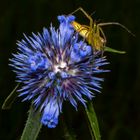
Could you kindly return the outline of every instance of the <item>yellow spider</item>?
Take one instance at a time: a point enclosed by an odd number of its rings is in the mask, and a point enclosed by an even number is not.
[[[75,10],[75,11],[70,14],[73,14],[77,12],[77,11],[81,11],[89,20],[90,21],[90,25],[89,26],[85,25],[82,25],[75,21],[74,21],[71,23],[74,28],[82,37],[86,39],[86,40],[89,44],[90,45],[92,46],[95,51],[107,51],[117,53],[123,54],[126,52],[124,51],[119,51],[106,46],[106,41],[107,43],[105,35],[101,27],[103,26],[110,25],[116,25],[120,26],[126,30],[131,34],[134,36],[131,32],[130,30],[129,30],[123,25],[117,22],[112,22],[102,23],[96,24],[98,23],[94,22],[90,15],[82,8],[80,6],[79,8]]]

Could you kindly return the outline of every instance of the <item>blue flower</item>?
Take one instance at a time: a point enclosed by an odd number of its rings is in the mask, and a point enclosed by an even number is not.
[[[33,33],[31,38],[24,35],[25,39],[18,42],[18,53],[13,55],[13,59],[10,59],[11,65],[13,69],[17,76],[17,82],[23,83],[21,87],[18,91],[21,93],[18,95],[23,97],[23,101],[30,100],[32,101],[35,110],[39,110],[41,113],[41,120],[42,124],[46,125],[50,128],[54,128],[58,123],[58,119],[59,115],[62,111],[62,105],[64,100],[70,102],[75,108],[77,111],[77,103],[80,102],[86,107],[86,99],[92,99],[94,96],[94,91],[100,92],[101,87],[100,83],[104,79],[97,77],[97,75],[106,71],[100,68],[102,66],[107,64],[105,57],[100,58],[100,53],[96,52],[93,53],[93,48],[85,43],[85,42],[78,39],[78,34],[75,33],[73,28],[70,23],[76,18],[73,16],[57,16],[60,23],[59,27],[56,31],[55,28],[51,26],[49,31],[45,27],[42,34],[38,33],[37,35]]]

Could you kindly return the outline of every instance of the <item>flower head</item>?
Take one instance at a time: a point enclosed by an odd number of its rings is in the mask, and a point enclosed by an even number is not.
[[[41,122],[46,125],[50,128],[54,128],[58,123],[58,117],[62,109],[62,105],[64,100],[69,101],[77,110],[77,101],[81,102],[86,107],[86,97],[91,100],[94,96],[93,91],[100,92],[100,83],[104,79],[96,77],[96,74],[101,73],[106,71],[101,69],[100,70],[100,66],[107,64],[106,59],[102,57],[103,58],[99,58],[98,53],[93,53],[92,47],[88,45],[83,41],[79,41],[78,36],[74,31],[70,23],[76,18],[73,16],[57,16],[60,23],[58,30],[51,26],[49,32],[45,27],[42,34],[38,33],[37,35],[33,33],[31,38],[24,35],[25,39],[17,42],[19,52],[17,54],[13,54],[14,58],[10,59],[11,63],[10,65],[14,68],[14,72],[16,73],[18,82],[22,83],[22,87],[18,91],[20,92],[19,96],[23,96],[23,101],[28,100],[32,100],[35,110],[39,109],[42,114],[41,118]]]

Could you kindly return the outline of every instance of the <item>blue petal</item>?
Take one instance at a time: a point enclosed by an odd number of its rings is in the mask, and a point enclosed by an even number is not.
[[[60,108],[57,102],[57,100],[50,100],[46,106],[45,106],[41,120],[41,121],[45,126],[46,124],[49,128],[53,128],[57,126],[56,125],[58,124],[58,117],[60,112]]]

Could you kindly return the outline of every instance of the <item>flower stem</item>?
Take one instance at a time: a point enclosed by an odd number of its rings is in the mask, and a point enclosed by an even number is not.
[[[94,134],[95,140],[101,140],[100,132],[98,122],[96,115],[96,114],[93,107],[92,102],[89,102],[86,109],[85,110],[88,117],[89,122],[92,133]]]
[[[36,140],[42,126],[42,124],[40,122],[40,112],[34,112],[32,106],[31,107],[29,111],[29,115],[24,129],[20,140]]]

